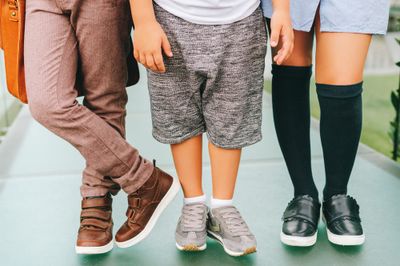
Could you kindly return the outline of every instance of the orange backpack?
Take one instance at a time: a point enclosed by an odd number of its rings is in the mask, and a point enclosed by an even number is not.
[[[7,87],[10,93],[24,103],[28,102],[26,90],[24,68],[24,60],[23,56],[24,44],[24,33],[25,11],[25,0],[0,0],[0,48],[4,50],[4,57],[6,72]]]

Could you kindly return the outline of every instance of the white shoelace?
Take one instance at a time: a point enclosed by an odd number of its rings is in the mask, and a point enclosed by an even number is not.
[[[221,210],[220,213],[223,219],[224,219],[229,231],[235,236],[247,236],[252,235],[247,225],[243,219],[239,212],[236,208],[232,206],[233,207],[227,207]]]
[[[204,217],[205,213],[204,206],[200,204],[188,204],[183,206],[182,213],[182,218],[181,222],[185,231],[191,232],[192,231],[196,232],[197,231],[202,231],[204,228]]]

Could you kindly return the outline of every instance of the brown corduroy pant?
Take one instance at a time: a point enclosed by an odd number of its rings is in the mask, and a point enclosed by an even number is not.
[[[25,67],[29,106],[33,117],[46,128],[70,143],[82,154],[86,161],[81,190],[82,197],[100,196],[110,192],[114,194],[121,188],[129,194],[135,191],[144,184],[153,172],[153,165],[139,155],[138,151],[125,140],[125,122],[127,97],[126,88],[128,74],[126,61],[129,52],[131,24],[128,0],[27,0],[25,42]],[[77,102],[78,86],[84,95],[83,105]]]

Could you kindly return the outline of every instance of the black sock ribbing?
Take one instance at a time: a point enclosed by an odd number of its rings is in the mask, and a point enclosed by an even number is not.
[[[321,112],[320,131],[324,157],[326,177],[326,184],[324,190],[324,200],[328,199],[334,195],[339,194],[347,194],[347,186],[354,163],[360,138],[362,125],[362,83],[340,86],[335,85],[317,84],[317,91]]]
[[[312,70],[312,66],[302,67],[272,65],[272,98],[274,119],[275,127],[279,143],[290,175],[294,188],[294,192],[295,196],[304,195],[309,195],[318,200],[318,191],[313,180],[311,165],[310,136],[310,108],[309,89]]]

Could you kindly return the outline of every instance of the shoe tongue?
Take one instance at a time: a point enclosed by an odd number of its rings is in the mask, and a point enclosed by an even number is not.
[[[349,197],[345,194],[337,194],[333,196],[332,195],[332,199],[345,198]]]
[[[106,196],[91,196],[89,197],[85,197],[85,199],[94,199],[103,198]]]
[[[199,206],[204,207],[206,206],[204,202],[198,202],[194,203],[185,203],[184,206],[191,207],[201,207]]]
[[[197,237],[195,232],[189,232],[188,234],[188,238],[191,239],[196,239]]]

